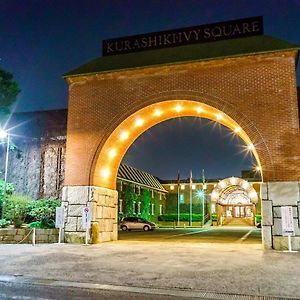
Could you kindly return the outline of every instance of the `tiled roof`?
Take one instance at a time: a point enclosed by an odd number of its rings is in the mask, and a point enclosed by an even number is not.
[[[140,52],[100,57],[93,60],[65,74],[64,77],[78,76],[86,74],[92,74],[145,67],[176,64],[180,63],[234,57],[289,50],[299,50],[299,46],[270,36],[263,35],[258,36],[219,41],[207,43],[194,44],[163,49],[152,50]]]
[[[167,192],[159,181],[156,177],[150,174],[143,171],[127,165],[125,164],[121,164],[119,168],[117,178],[121,180],[130,181],[130,182],[142,185],[146,187],[162,191],[163,192]]]

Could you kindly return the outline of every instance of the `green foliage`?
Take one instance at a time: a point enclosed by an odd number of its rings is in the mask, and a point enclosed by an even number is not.
[[[142,206],[141,217],[145,219],[147,219],[149,218],[150,210],[150,191],[148,190],[143,190],[141,202]]]
[[[14,81],[13,76],[11,73],[6,71],[2,69],[0,69],[0,122],[1,120],[1,116],[5,115],[9,113],[9,108],[15,101],[20,91],[17,82]]]
[[[256,215],[256,223],[261,223],[261,219],[262,219],[261,215]]]
[[[212,214],[211,215],[211,220],[213,221],[217,221],[217,215],[218,214],[214,213]]]
[[[60,200],[49,198],[51,199],[42,199],[31,201],[27,204],[26,209],[26,222],[32,222],[28,225],[32,228],[34,227],[37,228],[54,228],[55,226],[55,219],[56,207],[60,207],[62,205],[61,204]]]
[[[26,215],[26,209],[28,204],[31,200],[29,197],[21,195],[15,194],[17,195],[10,195],[4,202],[5,209],[4,212],[5,219],[10,220],[16,228],[18,228],[24,223]]]
[[[4,196],[4,180],[1,180],[0,178],[0,216],[2,215],[2,211]],[[12,195],[13,191],[14,191],[14,187],[12,183],[7,183],[6,186],[6,196],[8,196]]]
[[[125,191],[124,196],[124,216],[132,216],[134,215],[133,204],[134,206],[134,201],[137,201],[137,196],[134,191],[134,186],[132,185],[125,185],[124,187]]]
[[[161,221],[177,221],[178,219],[178,215],[176,214],[165,214],[158,216],[158,220]],[[186,213],[181,213],[180,216],[180,221],[187,221],[187,223],[190,219],[190,214]],[[198,222],[198,221],[202,221],[202,214],[192,214],[192,220]]]
[[[11,223],[5,219],[0,219],[0,228],[5,228]]]

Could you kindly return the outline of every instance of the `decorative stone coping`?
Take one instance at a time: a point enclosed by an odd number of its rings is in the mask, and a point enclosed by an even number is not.
[[[0,231],[0,244],[15,244],[20,242],[28,244],[32,243],[32,232],[30,233],[31,229],[29,228],[17,228],[19,229],[13,228],[1,228]],[[58,229],[36,229],[36,243],[57,243],[58,241]],[[24,242],[22,240],[25,238]]]

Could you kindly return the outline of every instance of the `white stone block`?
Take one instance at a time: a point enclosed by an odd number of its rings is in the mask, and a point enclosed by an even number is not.
[[[67,200],[69,203],[70,204],[82,204],[86,205],[87,204],[89,199],[89,195],[90,187],[88,186],[68,186],[67,193]]]
[[[65,231],[71,232],[75,232],[77,229],[77,217],[69,217],[68,216],[67,221],[65,225]]]
[[[284,250],[288,250],[288,237],[274,236],[273,239],[273,248],[276,250],[280,250],[280,251]],[[299,251],[300,249],[300,237],[291,237],[292,250],[296,250]]]
[[[68,215],[69,217],[76,216],[82,216],[82,211],[85,206],[85,205],[80,204],[78,205],[73,204],[69,204],[68,209]]]
[[[277,206],[278,205],[283,205],[281,206],[290,205],[296,205],[299,200],[299,189],[298,182],[294,181],[296,182],[270,182],[268,183],[269,193],[269,199],[273,201],[273,205]]]
[[[272,249],[272,235],[271,226],[262,226],[262,237],[263,245],[265,249]]]
[[[266,200],[268,200],[268,190],[267,183],[262,183],[261,186],[261,199]]]
[[[262,200],[262,225],[273,225],[273,220],[272,205],[272,201],[264,200]]]

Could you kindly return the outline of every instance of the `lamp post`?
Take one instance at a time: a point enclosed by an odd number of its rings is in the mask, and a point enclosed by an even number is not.
[[[6,195],[7,180],[8,168],[8,159],[9,155],[10,137],[9,135],[5,130],[1,129],[0,130],[0,139],[7,139],[6,155],[5,162],[5,169],[4,180],[3,195],[2,212],[1,217],[3,220],[4,216],[4,206]]]

